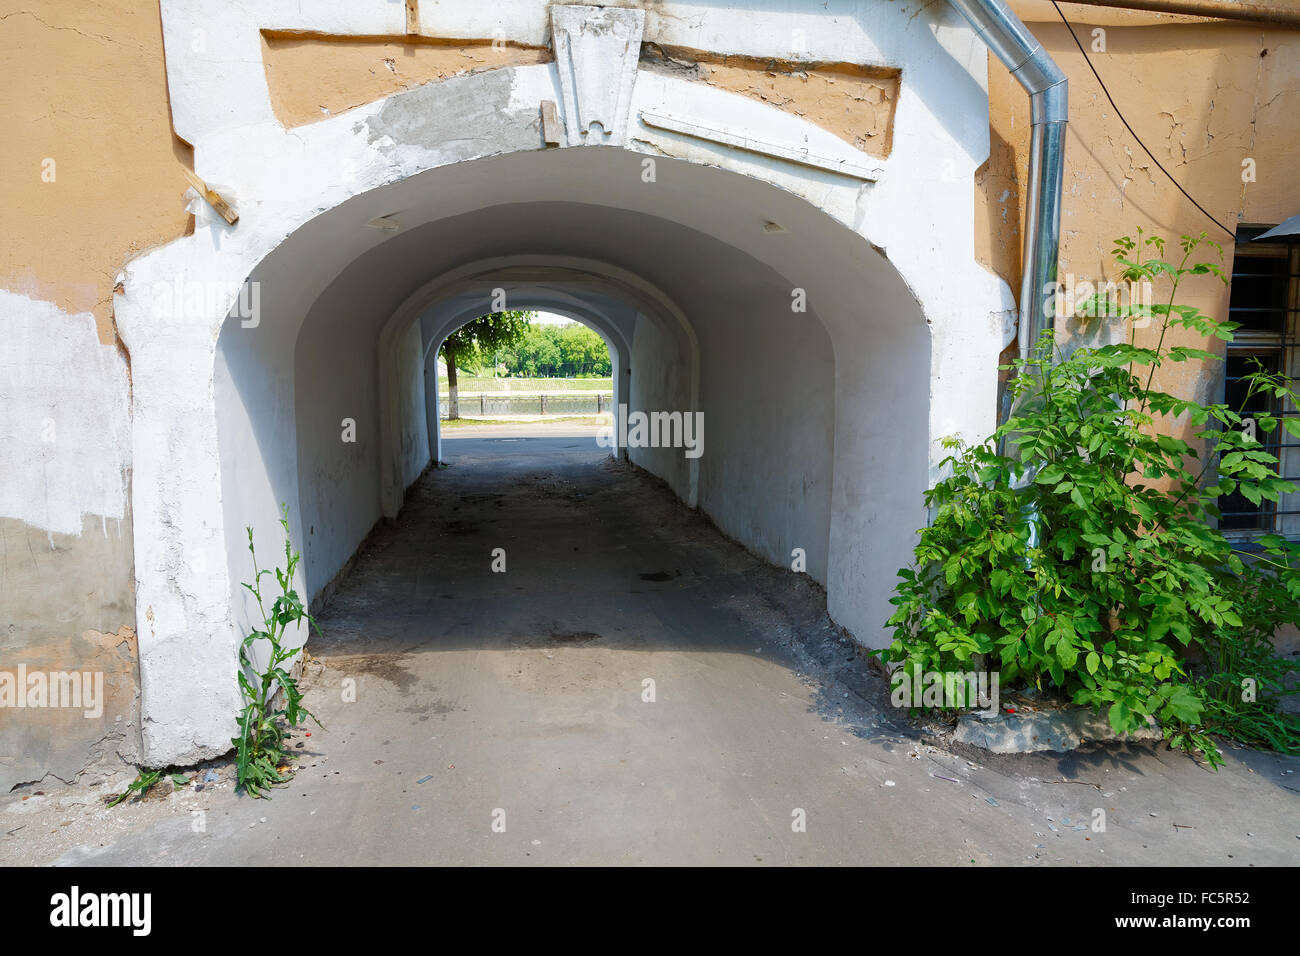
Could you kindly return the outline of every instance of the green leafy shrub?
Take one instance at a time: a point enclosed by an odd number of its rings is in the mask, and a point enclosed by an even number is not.
[[[285,569],[261,569],[257,561],[251,527],[246,529],[254,571],[254,581],[242,584],[256,599],[263,622],[243,639],[239,651],[238,681],[244,703],[239,716],[240,736],[231,739],[236,748],[237,783],[251,796],[259,797],[288,778],[279,771],[291,759],[284,745],[286,729],[300,726],[306,717],[317,720],[302,704],[302,694],[288,669],[302,648],[286,648],[283,642],[289,628],[301,622],[314,623],[293,586],[293,579],[301,556],[292,547],[286,508],[282,506],[281,523],[284,533]],[[262,592],[263,576],[274,576],[280,592],[275,598],[268,614]],[[266,665],[259,669],[253,657],[253,644],[265,640],[270,650]],[[274,708],[277,690],[283,694],[284,707]]]
[[[1297,545],[1273,534],[1260,539],[1264,552],[1243,568],[1241,585],[1245,600],[1241,615],[1244,624],[1238,629],[1211,629],[1202,639],[1206,659],[1200,673],[1193,676],[1206,708],[1201,720],[1207,732],[1219,733],[1247,744],[1285,753],[1300,753],[1300,720],[1279,710],[1284,698],[1300,691],[1289,679],[1298,666],[1275,655],[1272,638],[1279,623],[1300,627],[1300,589],[1297,585]]]
[[[1271,637],[1279,623],[1296,620],[1300,586],[1295,547],[1276,535],[1263,539],[1258,553],[1238,550],[1216,527],[1218,496],[1238,491],[1255,504],[1296,489],[1278,476],[1277,461],[1253,437],[1281,427],[1300,438],[1300,421],[1259,413],[1250,424],[1239,409],[1193,401],[1152,388],[1156,370],[1167,364],[1219,358],[1206,350],[1164,344],[1171,328],[1230,341],[1233,327],[1176,302],[1179,285],[1187,275],[1224,275],[1216,264],[1191,261],[1206,237],[1183,237],[1180,263],[1164,261],[1164,242],[1140,233],[1118,240],[1114,252],[1123,281],[1167,284],[1162,303],[1119,306],[1098,293],[1082,309],[1085,320],[1108,314],[1134,320],[1155,319],[1159,335],[1154,349],[1126,342],[1060,354],[1049,332],[1032,358],[1012,363],[1013,414],[990,438],[976,446],[946,439],[948,476],[925,493],[932,524],[920,532],[913,568],[902,570],[893,600],[894,641],[881,655],[910,673],[969,669],[975,659],[999,671],[1003,687],[1017,681],[1057,692],[1082,705],[1105,710],[1116,733],[1132,732],[1150,717],[1160,721],[1171,746],[1200,751],[1216,767],[1221,757],[1208,732],[1215,732],[1294,753],[1300,746],[1295,720],[1275,711],[1290,665],[1273,655]],[[1247,376],[1248,392],[1295,401],[1290,381],[1261,368]],[[1250,678],[1267,689],[1253,701],[1243,699],[1241,680]],[[1193,428],[1193,443],[1174,436],[1181,420]]]

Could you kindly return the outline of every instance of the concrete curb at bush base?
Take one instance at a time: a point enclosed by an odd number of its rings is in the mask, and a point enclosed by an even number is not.
[[[1158,725],[1148,717],[1149,726],[1129,734],[1119,735],[1112,730],[1106,716],[1086,709],[1071,709],[1056,711],[1021,714],[1000,713],[991,718],[972,713],[960,717],[953,737],[955,741],[976,746],[1000,754],[1074,750],[1087,741],[1158,741],[1164,736]]]

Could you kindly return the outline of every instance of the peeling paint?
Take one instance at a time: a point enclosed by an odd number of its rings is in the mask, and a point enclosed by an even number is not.
[[[891,151],[895,110],[897,106],[901,73],[898,69],[841,62],[807,62],[784,59],[712,54],[706,51],[647,43],[642,47],[641,66],[740,94],[806,119],[874,157],[887,157]]]
[[[262,31],[262,50],[272,107],[279,121],[290,128],[318,121],[324,117],[338,115],[397,92],[413,89],[434,81],[504,67],[548,62],[551,58],[549,48],[486,40],[460,41],[426,37],[345,37],[273,31]]]

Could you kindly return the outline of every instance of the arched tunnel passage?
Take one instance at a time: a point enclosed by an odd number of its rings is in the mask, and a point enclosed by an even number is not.
[[[611,364],[611,383],[615,417],[619,405],[627,405],[630,380],[630,336],[634,334],[639,313],[636,304],[625,300],[610,280],[595,271],[602,265],[568,260],[543,264],[535,257],[526,257],[522,263],[498,262],[491,269],[479,270],[464,283],[456,283],[462,291],[423,311],[420,320],[425,350],[425,382],[431,381],[444,342],[458,328],[481,313],[485,300],[508,307],[563,316],[596,332],[604,342]],[[434,461],[440,461],[441,422],[437,393],[426,388],[426,414],[430,429],[430,447]],[[626,449],[614,447],[611,455],[625,454]]]
[[[529,332],[512,347],[496,350],[491,358],[491,389],[487,393],[478,381],[478,416],[485,419],[487,410],[503,406],[503,414],[519,415],[520,411],[512,411],[520,400],[519,387],[527,390],[535,383],[524,367],[523,352],[529,349],[529,334],[540,326],[580,329],[597,337],[603,348],[588,371],[573,371],[572,386],[590,385],[603,386],[603,378],[597,375],[597,368],[607,364],[609,397],[598,387],[594,410],[590,406],[590,389],[575,392],[576,397],[587,399],[576,403],[583,415],[611,415],[609,454],[611,458],[625,457],[628,448],[617,445],[617,397],[620,375],[627,363],[627,345],[589,317],[588,310],[570,302],[556,307],[553,298],[512,297],[515,304],[528,303],[523,310],[529,317]],[[425,346],[425,417],[428,421],[430,458],[436,463],[446,463],[442,447],[443,420],[451,421],[451,379],[445,373],[450,365],[445,344],[454,332]],[[468,401],[468,419],[473,419],[473,395],[465,395],[464,384],[459,384],[458,402]],[[499,358],[516,355],[517,369],[499,368]],[[539,403],[532,411],[545,417],[548,407]],[[543,395],[550,380],[544,377],[539,380]],[[507,376],[497,382],[497,371],[505,371]],[[478,364],[484,365],[486,356],[480,355]],[[456,415],[464,414],[465,408],[459,406]],[[597,376],[590,383],[583,378]],[[536,364],[539,356],[530,354]]]
[[[579,300],[568,296],[539,294],[510,294],[508,304],[504,295],[505,286],[497,286],[503,292],[501,303],[521,306],[520,311],[531,312],[534,322],[540,317],[550,320],[565,319],[572,324],[596,334],[604,346],[604,360],[609,362],[610,403],[597,402],[596,414],[608,413],[611,417],[609,452],[611,457],[626,456],[626,449],[618,444],[619,397],[626,403],[626,386],[620,381],[628,364],[628,347],[622,336],[610,330],[609,325],[600,320],[609,316],[609,306],[597,312]],[[442,395],[442,369],[447,366],[445,344],[456,328],[438,340],[432,340],[425,334],[424,377],[425,404],[431,461],[436,464],[445,462],[442,444],[443,419],[450,417]],[[526,387],[531,383],[526,379],[517,379],[515,384]],[[480,412],[484,411],[484,396],[480,394]],[[511,393],[505,392],[502,398],[509,398]],[[448,399],[450,399],[450,383],[448,379]]]
[[[285,502],[304,557],[299,588],[310,599],[322,596],[381,517],[396,515],[406,489],[437,455],[437,416],[430,417],[424,382],[428,356],[449,330],[486,308],[491,290],[515,288],[519,305],[566,302],[600,327],[621,355],[618,381],[629,410],[701,412],[705,421],[703,455],[689,460],[678,449],[628,448],[628,457],[711,518],[722,531],[773,565],[788,566],[796,548],[806,555],[806,573],[825,586],[831,615],[871,644],[886,615],[889,585],[924,517],[918,502],[926,480],[930,357],[927,327],[917,303],[890,262],[861,237],[804,200],[760,181],[713,168],[660,158],[656,183],[641,181],[641,157],[623,150],[594,148],[508,155],[432,170],[351,199],[304,225],[267,256],[249,277],[262,288],[261,320],[255,329],[230,318],[217,343],[215,390],[232,613],[237,630],[253,616],[238,583],[246,578],[247,553],[231,529],[252,526],[261,551],[274,554],[277,510]],[[367,225],[378,214],[402,228],[377,245]]]

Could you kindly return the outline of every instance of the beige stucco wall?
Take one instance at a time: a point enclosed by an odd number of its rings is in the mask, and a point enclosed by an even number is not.
[[[183,197],[187,187],[182,168],[192,165],[191,148],[173,135],[170,123],[159,10],[156,0],[101,0],[93,4],[40,0],[29,3],[0,0],[0,110],[10,127],[0,154],[0,203],[5,228],[0,229],[0,288],[52,302],[69,313],[92,312],[101,343],[115,343],[111,312],[112,289],[121,264],[142,250],[184,234],[190,220]],[[54,160],[54,182],[44,182],[45,160]]]
[[[1061,3],[1061,8],[1127,121],[1180,185],[1223,224],[1234,229],[1238,222],[1274,224],[1300,212],[1300,193],[1295,188],[1294,161],[1300,103],[1300,31]],[[1151,160],[1124,127],[1051,4],[1045,0],[1011,0],[1013,8],[1066,73],[1070,84],[1070,123],[1067,137],[1060,270],[1090,281],[1115,277],[1111,240],[1140,228],[1175,241],[1180,235],[1205,233],[1225,245],[1224,268],[1231,269],[1233,239],[1189,202]],[[1000,63],[989,58],[991,156],[977,184],[976,244],[981,260],[1019,291],[1019,262],[1029,131],[1028,98]],[[1217,397],[1219,365],[1187,364],[1171,366],[1156,382],[1173,391],[1196,390],[1203,399]],[[1226,319],[1227,287],[1210,277],[1187,284],[1181,301]],[[1242,182],[1242,161],[1255,159],[1257,182]],[[1092,52],[1096,28],[1104,30],[1105,52]],[[1184,335],[1182,344],[1205,344]]]

